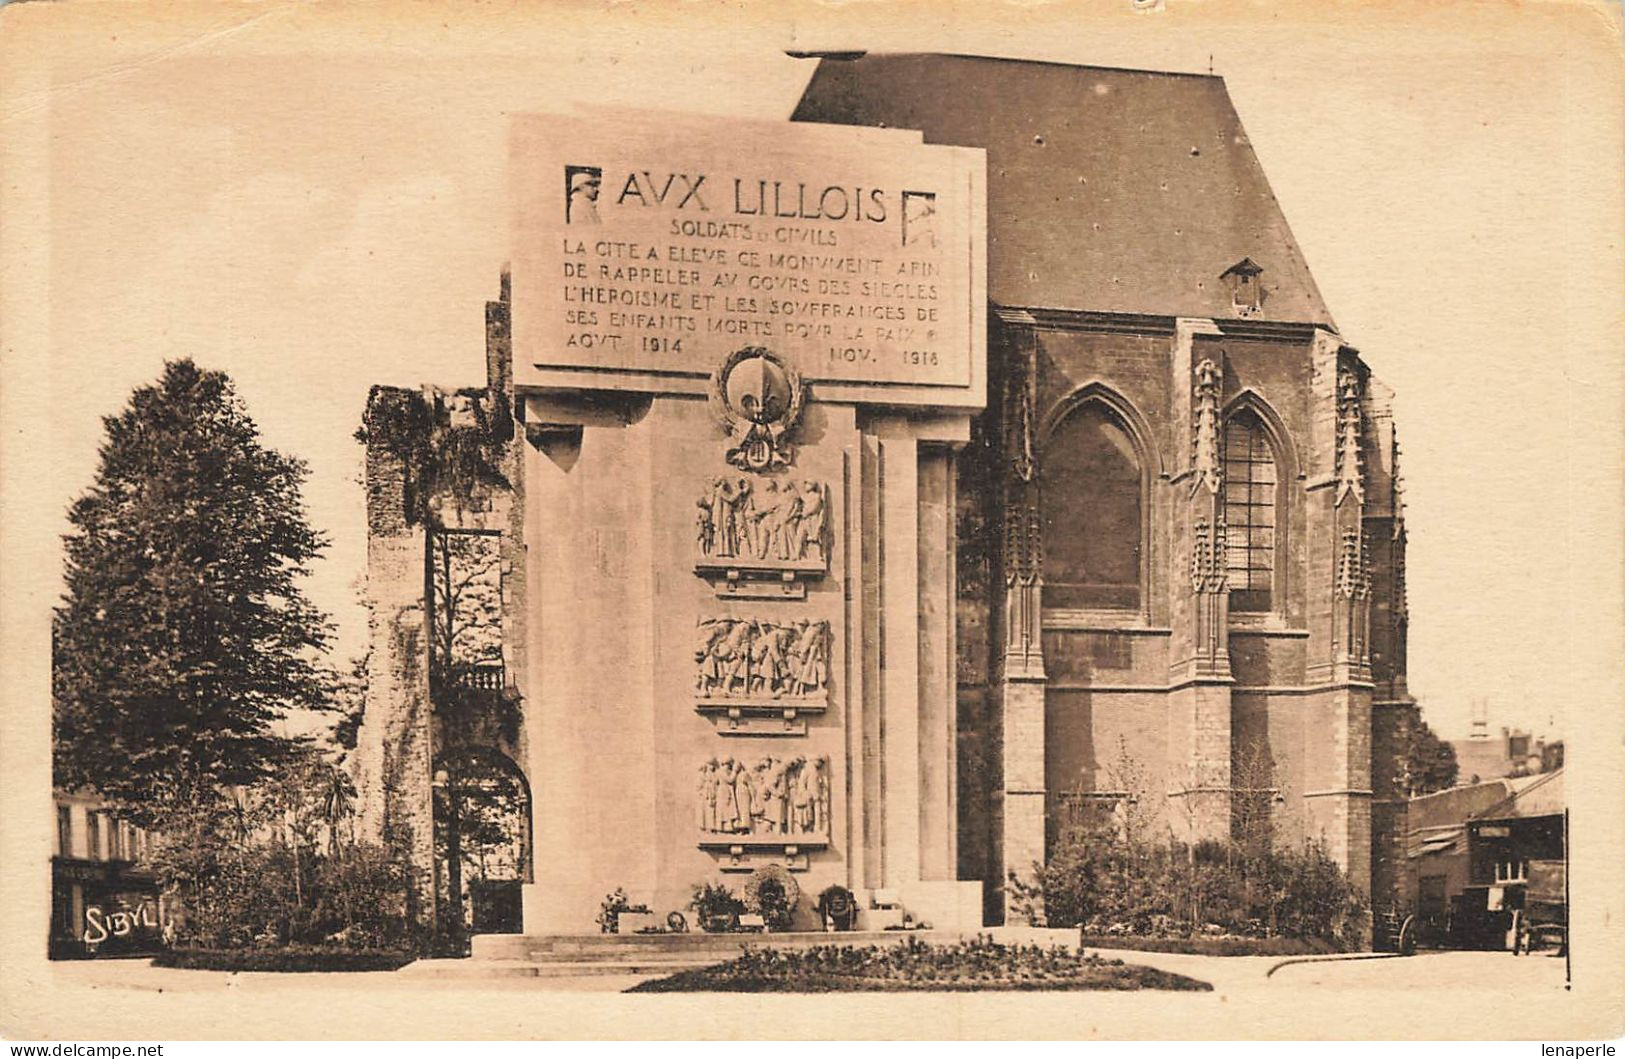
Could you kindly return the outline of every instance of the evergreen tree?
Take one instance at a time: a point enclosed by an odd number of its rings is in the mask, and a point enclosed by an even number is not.
[[[69,510],[73,529],[66,537],[66,593],[56,612],[53,631],[54,772],[59,787],[93,789],[122,805],[125,815],[143,826],[165,828],[166,817],[229,786],[254,783],[272,774],[294,745],[273,728],[290,708],[322,709],[328,688],[318,657],[330,634],[326,619],[305,597],[299,583],[326,542],[306,521],[299,490],[307,473],[304,463],[266,448],[227,376],[181,360],[167,363],[158,384],[138,388],[121,414],[106,418],[96,482]]]

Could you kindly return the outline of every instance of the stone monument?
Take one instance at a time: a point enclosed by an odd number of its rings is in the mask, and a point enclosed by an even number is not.
[[[488,386],[455,394],[376,388],[368,407],[369,594],[374,618],[368,710],[357,753],[363,820],[425,868],[459,837],[434,800],[461,788],[500,793],[522,809],[500,879],[481,868],[471,927],[557,932],[589,930],[602,896],[618,888],[660,913],[685,906],[694,883],[771,864],[792,873],[808,900],[835,883],[851,889],[868,927],[899,906],[940,927],[1044,918],[1013,886],[1079,830],[1138,809],[1183,842],[1264,835],[1280,846],[1319,843],[1389,920],[1405,851],[1402,752],[1416,707],[1406,688],[1406,524],[1392,392],[1337,331],[1219,78],[965,56],[839,54],[822,58],[789,124],[606,111],[514,119],[512,274],[487,310]],[[436,868],[432,914],[468,916],[454,871]]]
[[[567,932],[589,925],[604,893],[619,885],[660,909],[683,907],[697,881],[780,863],[813,895],[829,885],[896,891],[919,916],[944,927],[981,925],[981,884],[956,882],[953,456],[985,398],[984,169],[980,150],[925,145],[910,132],[612,113],[515,118],[511,162],[515,191],[511,308],[514,394],[527,443],[523,466],[529,673],[521,692],[537,851],[523,900],[526,932]]]

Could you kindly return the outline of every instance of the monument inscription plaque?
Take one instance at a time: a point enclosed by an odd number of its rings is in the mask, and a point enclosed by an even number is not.
[[[684,908],[696,879],[770,866],[803,873],[807,889],[893,887],[933,922],[980,923],[980,884],[954,879],[952,631],[943,601],[953,599],[953,461],[986,391],[985,160],[980,149],[927,145],[919,132],[598,110],[565,116],[516,116],[513,127],[510,347],[515,392],[525,424],[526,658],[540,660],[523,687],[537,846],[560,854],[540,859],[524,894],[526,930],[573,931],[591,919],[609,885],[659,908]],[[625,534],[610,564],[588,527]],[[698,829],[689,823],[689,789],[698,795]]]
[[[768,347],[829,398],[962,407],[981,404],[986,300],[981,290],[984,162],[980,151],[923,144],[917,134],[801,124],[774,124],[608,112],[602,115],[516,116],[513,128],[514,169],[528,184],[518,190],[513,288],[517,381],[522,385],[575,389],[699,390],[721,357],[743,345]]]

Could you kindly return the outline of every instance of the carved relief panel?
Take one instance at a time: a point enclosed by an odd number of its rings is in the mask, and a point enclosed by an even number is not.
[[[727,723],[723,734],[770,734],[749,719],[767,716],[782,718],[782,727],[773,727],[772,734],[805,732],[805,722],[798,714],[821,713],[827,708],[829,667],[829,626],[827,621],[774,622],[752,619],[716,618],[700,620],[696,629],[694,690],[697,710]]]
[[[733,757],[713,758],[698,767],[696,782],[696,813],[701,847],[723,855],[723,870],[750,870],[766,858],[798,870],[806,867],[805,850],[828,847],[833,780],[827,756],[798,755],[765,755],[753,761]]]
[[[805,579],[823,577],[828,571],[830,543],[829,492],[827,484],[812,480],[721,476],[711,479],[696,502],[696,572],[711,579],[719,595],[805,598]]]

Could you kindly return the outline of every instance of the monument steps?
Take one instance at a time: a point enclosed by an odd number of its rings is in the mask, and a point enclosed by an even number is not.
[[[480,980],[499,979],[606,977],[617,976],[663,976],[686,970],[709,966],[720,961],[710,958],[668,958],[656,959],[591,960],[585,961],[501,959],[438,959],[417,961],[398,971],[400,975],[413,978]]]
[[[416,961],[397,972],[408,977],[470,980],[615,976],[659,976],[712,965],[735,958],[748,947],[766,945],[781,949],[805,949],[828,943],[859,946],[897,944],[911,937],[932,941],[954,941],[960,935],[946,931],[865,931],[861,932],[795,932],[767,934],[551,935],[479,935],[473,941],[473,955],[465,959],[433,959]]]
[[[578,962],[662,959],[702,959],[712,963],[735,957],[748,946],[770,946],[781,949],[807,948],[827,944],[857,945],[892,944],[913,937],[931,941],[952,940],[958,935],[939,931],[856,931],[848,932],[791,932],[768,934],[707,934],[703,933],[630,935],[481,935],[474,937],[472,960],[549,960]]]

